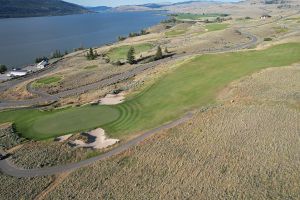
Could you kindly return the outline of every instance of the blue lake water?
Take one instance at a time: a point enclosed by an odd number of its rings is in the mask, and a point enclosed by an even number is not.
[[[48,56],[56,50],[61,50],[63,53],[65,50],[70,51],[81,46],[88,47],[93,47],[98,46],[116,41],[117,36],[126,35],[131,32],[136,32],[148,27],[156,24],[166,18],[165,14],[157,12],[120,12],[118,13],[108,12],[101,13],[78,15],[47,17],[22,18],[6,19],[0,19],[0,64],[5,64],[10,67],[21,67],[34,62],[34,58],[42,56]]]

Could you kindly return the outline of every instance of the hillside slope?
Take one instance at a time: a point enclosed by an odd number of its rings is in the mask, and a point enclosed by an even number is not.
[[[63,15],[78,14],[91,12],[88,10],[78,5],[69,3],[59,0],[25,0],[27,1],[21,0],[0,0],[0,18],[26,17],[47,16]]]

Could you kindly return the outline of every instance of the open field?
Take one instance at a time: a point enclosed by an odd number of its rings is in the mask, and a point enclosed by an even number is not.
[[[124,154],[103,162],[98,162],[91,166],[76,171],[64,180],[46,199],[64,199],[69,197],[81,199],[87,196],[91,199],[300,199],[300,194],[298,189],[299,183],[300,146],[298,133],[299,127],[297,123],[300,118],[300,111],[290,106],[289,102],[296,100],[299,93],[299,83],[300,71],[298,66],[268,69],[254,74],[232,84],[230,88],[223,93],[219,98],[225,101],[225,105],[209,109],[203,112],[199,112],[192,120],[175,128],[163,132]],[[237,100],[233,103],[224,99]]]
[[[128,51],[129,50],[131,46],[127,45],[123,46],[122,46],[114,48],[108,52],[108,55],[107,55],[112,61],[125,60],[127,59],[127,55]],[[152,44],[144,43],[146,44],[142,44],[132,45],[133,48],[134,46],[135,52],[136,55],[149,50],[154,47],[153,46]]]
[[[50,177],[42,177],[31,179],[33,178],[26,178],[20,179],[4,175],[4,174],[0,173],[0,183],[1,181],[0,188],[1,192],[0,195],[0,199],[12,200],[17,198],[18,199],[33,199],[41,192],[52,182],[52,178]]]
[[[27,91],[29,84],[40,81],[37,91],[42,91],[53,95],[94,83],[112,76],[125,73],[136,68],[144,68],[142,62],[132,65],[125,63],[121,66],[115,65],[115,61],[125,59],[130,46],[141,46],[141,50],[136,51],[136,58],[142,59],[155,54],[157,45],[167,49],[174,55],[170,61],[167,60],[128,79],[106,86],[63,97],[57,102],[41,109],[23,109],[0,112],[0,144],[4,144],[4,150],[11,154],[10,161],[18,168],[32,169],[31,175],[42,169],[49,172],[53,166],[63,169],[73,169],[63,165],[72,163],[82,168],[55,176],[28,178],[13,178],[0,173],[0,199],[54,199],[227,199],[300,199],[299,184],[300,147],[299,132],[300,106],[300,57],[299,0],[286,1],[287,7],[278,8],[284,4],[265,4],[260,0],[250,0],[237,3],[192,2],[186,5],[169,6],[166,10],[185,13],[180,21],[160,24],[147,30],[149,34],[136,37],[129,37],[123,41],[95,48],[99,55],[96,60],[87,60],[85,51],[69,54],[61,61],[54,65],[54,69],[40,76],[36,76],[19,83],[0,94],[0,102],[10,99],[21,100],[39,97]],[[89,131],[99,127],[104,128],[110,137],[121,139],[121,144],[101,150],[71,147],[69,142],[74,140],[91,141],[90,137],[78,132]],[[191,117],[184,123],[167,130],[157,129],[152,136],[131,145],[136,139],[145,135],[146,131],[185,116],[186,111]],[[126,94],[125,103],[109,106],[95,105],[100,99],[116,90],[122,90]],[[203,23],[204,20],[219,17],[214,15],[204,17],[201,13],[227,13],[231,16],[223,23]],[[256,43],[240,51],[214,54],[248,42],[252,39],[246,33],[257,38]],[[74,133],[69,139],[63,142],[53,141],[53,137]],[[117,152],[99,161],[95,157],[104,153]],[[77,162],[91,158],[93,163],[86,167]],[[264,14],[270,14],[272,18],[264,19],[259,18]],[[12,174],[18,176],[19,172],[9,167]],[[107,61],[111,54],[116,60]],[[128,147],[118,151],[123,145]],[[22,136],[28,138],[34,140],[25,140]]]
[[[99,127],[105,128],[109,135],[113,137],[120,137],[132,132],[148,129],[171,120],[181,115],[189,110],[215,102],[216,94],[223,88],[232,81],[252,73],[263,68],[284,66],[300,61],[300,47],[299,43],[292,43],[288,44],[278,45],[268,49],[259,51],[251,51],[199,56],[181,65],[150,87],[142,92],[130,98],[124,103],[114,106],[88,106],[52,111],[42,111],[27,109],[26,110],[2,112],[0,116],[0,122],[7,122],[14,121],[17,129],[23,137],[41,139],[52,137],[68,133],[87,130]]]

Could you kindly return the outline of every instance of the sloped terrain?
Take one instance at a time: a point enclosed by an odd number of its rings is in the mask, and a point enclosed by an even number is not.
[[[192,120],[185,124],[162,133],[139,146],[111,160],[96,163],[92,166],[77,171],[72,174],[48,196],[48,199],[60,199],[70,197],[77,199],[85,198],[96,199],[171,199],[233,199],[299,199],[300,195],[298,188],[299,184],[300,145],[299,134],[299,126],[300,114],[299,110],[289,104],[290,100],[295,101],[293,93],[299,88],[300,69],[298,65],[293,67],[268,69],[242,80],[236,84],[234,91],[229,90],[229,95],[225,98],[232,99],[237,96],[237,91],[249,85],[256,85],[243,92],[253,99],[260,99],[261,94],[264,94],[263,101],[246,101],[236,98],[235,102],[225,100],[224,96],[220,96],[224,104],[198,113]],[[270,87],[265,86],[272,83]]]
[[[90,12],[86,9],[80,6],[62,1],[60,0],[26,0],[26,4],[25,5],[23,0],[0,0],[0,18],[24,17],[47,16],[60,15],[79,14],[83,13],[87,13]]]

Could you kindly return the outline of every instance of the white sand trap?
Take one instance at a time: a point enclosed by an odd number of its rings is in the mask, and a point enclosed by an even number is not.
[[[72,142],[72,143],[76,145],[76,147],[88,147],[96,149],[102,149],[110,146],[120,141],[117,139],[110,139],[106,137],[105,132],[103,129],[99,128],[87,133],[88,134],[96,138],[94,142],[90,143],[85,143],[84,141],[80,140],[76,140]]]
[[[56,138],[56,141],[61,142],[63,142],[69,139],[72,135],[73,134],[69,134],[67,135],[61,136]]]
[[[122,93],[116,94],[108,94],[103,98],[100,99],[100,104],[105,105],[114,105],[119,104],[123,102],[125,98],[124,95],[123,91]]]

